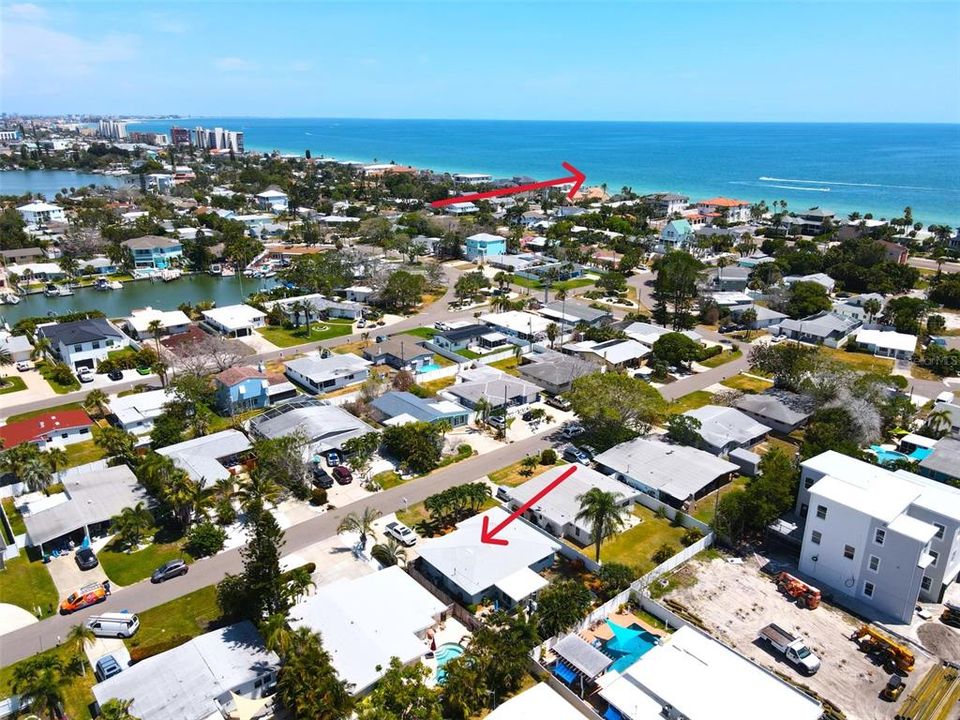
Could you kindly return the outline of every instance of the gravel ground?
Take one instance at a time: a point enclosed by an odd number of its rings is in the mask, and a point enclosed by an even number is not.
[[[842,709],[850,720],[879,720],[894,717],[895,706],[880,700],[879,695],[889,676],[886,671],[869,660],[849,638],[860,622],[849,614],[825,603],[815,610],[801,608],[780,593],[771,578],[759,570],[767,560],[754,555],[740,564],[729,563],[724,559],[715,559],[707,563],[688,563],[685,569],[693,567],[698,579],[695,585],[677,588],[667,598],[681,603],[704,622],[709,632],[758,663],[788,678],[799,685],[805,685]],[[811,677],[805,677],[766,643],[758,640],[758,632],[769,623],[776,623],[796,635],[800,635],[823,663],[819,672]],[[916,651],[916,668],[907,679],[908,690],[926,673],[935,661]]]

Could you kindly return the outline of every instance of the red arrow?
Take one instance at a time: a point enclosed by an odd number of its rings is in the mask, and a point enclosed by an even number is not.
[[[557,487],[577,469],[577,465],[575,464],[562,473],[528,501],[521,506],[503,521],[491,530],[489,526],[489,516],[484,516],[482,521],[481,536],[481,542],[490,544],[503,545],[508,545],[508,540],[494,537],[508,525],[538,502]]]
[[[500,196],[510,195],[574,182],[573,188],[566,194],[571,201],[587,177],[583,173],[567,162],[563,162],[562,166],[573,175],[571,176],[527,184],[449,198],[433,201],[431,205],[438,208],[453,204],[467,202]]]

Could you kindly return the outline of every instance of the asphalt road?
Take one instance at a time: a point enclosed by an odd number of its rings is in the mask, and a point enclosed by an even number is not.
[[[237,573],[243,568],[239,551],[235,549],[195,562],[186,576],[158,585],[146,581],[117,590],[102,604],[65,616],[57,615],[0,637],[0,666],[6,666],[53,646],[66,636],[72,626],[95,614],[125,610],[139,613],[188,593],[216,583],[229,573]],[[285,532],[284,555],[290,554],[336,534],[337,526],[345,515],[371,506],[385,515],[403,508],[405,503],[414,504],[437,492],[465,482],[472,481],[552,445],[549,433],[543,433],[441,469],[427,476],[375,494],[366,499],[341,507],[289,528]]]

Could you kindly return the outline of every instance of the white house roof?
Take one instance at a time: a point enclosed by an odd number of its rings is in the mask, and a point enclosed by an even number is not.
[[[548,718],[552,720],[583,720],[583,715],[548,685],[542,682],[504,702],[487,715],[487,720],[531,720],[535,718]]]
[[[669,333],[674,332],[671,328],[663,327],[649,323],[643,322],[633,322],[623,330],[626,335],[646,345],[651,345],[662,336]],[[682,331],[682,334],[698,342],[702,341],[702,336],[698,333],[692,330]]]
[[[606,699],[634,720],[646,720],[660,716],[651,712],[657,709],[648,701],[653,700],[662,708],[669,705],[689,720],[714,720],[718,718],[737,718],[741,720],[767,720],[778,717],[794,720],[816,720],[823,714],[820,703],[713,639],[686,625],[644,654],[621,675],[610,673],[601,679],[609,678],[599,692]],[[732,688],[749,688],[743,692],[731,691]]]
[[[242,622],[201,635],[175,648],[143,660],[93,687],[94,697],[101,706],[110,699],[134,700],[129,712],[142,720],[206,720],[223,718],[217,699],[277,669],[280,661],[275,654],[265,650],[262,639],[251,622]]]
[[[592,529],[589,521],[577,521],[576,516],[580,510],[579,496],[594,488],[621,495],[624,500],[637,496],[636,490],[620,482],[589,467],[581,465],[563,465],[551,469],[534,478],[508,490],[511,499],[522,505],[529,500],[571,467],[577,467],[574,472],[537,503],[535,509],[540,515],[554,523],[560,528],[570,523],[588,532]]]
[[[219,462],[219,458],[226,458],[249,450],[252,446],[246,435],[237,430],[230,429],[158,449],[159,454],[170,457],[176,465],[184,470],[196,481],[204,481],[208,484],[230,476],[229,471]]]
[[[173,399],[172,393],[165,389],[159,389],[115,398],[109,402],[110,412],[115,415],[120,423],[124,426],[156,418],[162,411],[162,406],[167,402]]]
[[[155,309],[151,307],[147,307],[142,309],[133,310],[126,322],[139,334],[149,331],[149,326],[152,321],[159,320],[163,329],[182,325],[189,325],[191,322],[190,318],[181,310],[164,311]]]
[[[315,398],[307,396],[301,396],[289,401],[278,404],[252,420],[250,424],[252,433],[269,438],[276,438],[302,432],[312,445],[315,452],[339,448],[347,440],[373,431],[371,427],[339,406],[324,404]]]
[[[900,352],[913,352],[916,348],[918,339],[916,335],[873,329],[860,329],[855,336],[856,341],[861,344],[872,345],[877,347]]]
[[[527,567],[523,567],[495,583],[499,590],[516,603],[520,602],[534,593],[547,586],[549,582],[542,576]]]
[[[505,311],[507,312],[485,314],[480,316],[479,320],[483,323],[496,327],[504,328],[515,333],[544,333],[553,322],[541,316],[522,311]]]
[[[286,198],[287,194],[279,190],[268,189],[264,191],[257,194],[257,197],[262,198]]]
[[[40,201],[36,201],[18,207],[17,210],[23,212],[45,212],[61,210],[59,206]]]
[[[512,522],[497,534],[498,538],[508,540],[507,546],[484,543],[480,540],[482,519],[489,516],[490,528],[495,527],[509,516],[501,508],[492,508],[483,513],[459,523],[456,530],[441,537],[421,541],[420,556],[450,580],[471,596],[479,594],[509,577],[522,568],[528,568],[552,555],[560,549],[559,544],[519,519]]]
[[[718,478],[728,473],[737,471],[740,467],[699,449],[642,438],[638,438],[613,447],[596,457],[597,463],[638,482],[667,494],[679,500],[683,500],[698,492]]]
[[[329,379],[352,374],[365,369],[373,363],[350,353],[346,354],[333,354],[323,359],[315,354],[284,363],[286,368],[318,383]]]
[[[265,313],[255,308],[245,304],[238,304],[223,307],[213,308],[202,312],[203,317],[210,320],[231,331],[246,328],[265,317]]]
[[[697,432],[706,443],[714,447],[721,448],[731,442],[741,445],[758,438],[769,432],[771,428],[758,422],[741,411],[734,408],[714,405],[707,405],[684,413],[685,416],[695,418],[702,424]]]
[[[647,355],[651,352],[648,346],[634,339],[613,339],[600,342],[587,340],[574,344],[567,345],[566,349],[575,352],[595,355],[610,364],[617,365],[639,359]]]
[[[289,613],[291,627],[305,626],[320,634],[325,647],[340,678],[354,685],[353,692],[359,693],[379,679],[386,670],[392,656],[406,664],[421,657],[430,648],[420,636],[436,624],[438,618],[446,609],[446,605],[438,600],[397,565],[372,574],[353,579],[343,579],[320,587],[316,593],[292,608]],[[389,603],[389,612],[384,612],[384,600]]]

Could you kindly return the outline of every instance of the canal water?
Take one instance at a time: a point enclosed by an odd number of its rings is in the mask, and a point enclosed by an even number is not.
[[[48,201],[52,201],[55,195],[63,189],[86,187],[90,185],[117,187],[124,185],[120,177],[63,170],[20,170],[0,172],[0,195],[22,195],[30,193],[43,195]]]
[[[50,312],[60,314],[83,310],[101,310],[109,319],[129,316],[132,310],[149,306],[161,310],[173,310],[183,303],[195,304],[202,301],[214,301],[218,307],[240,303],[252,293],[276,286],[275,278],[221,277],[198,272],[166,283],[160,280],[144,280],[125,282],[122,290],[100,291],[91,288],[77,289],[72,296],[50,298],[41,293],[22,297],[21,302],[15,305],[0,305],[0,316],[11,325],[25,317],[45,316]]]

